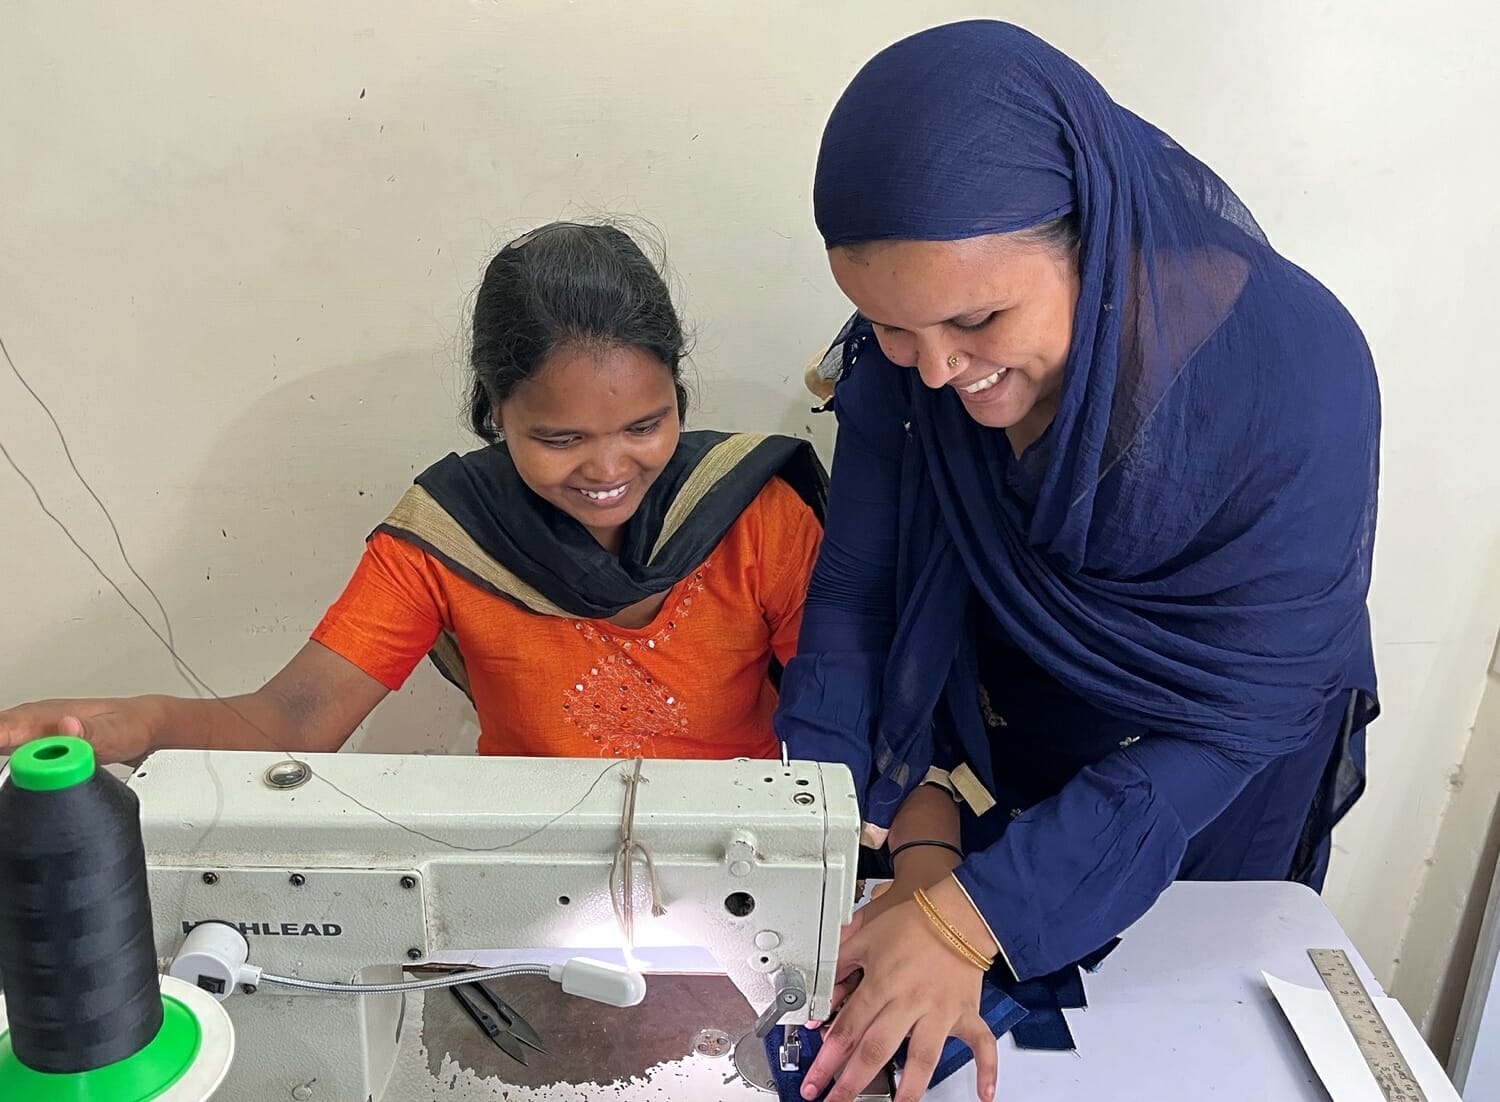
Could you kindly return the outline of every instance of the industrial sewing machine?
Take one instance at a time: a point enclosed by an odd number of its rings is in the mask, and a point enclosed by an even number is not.
[[[310,754],[293,761],[277,754],[168,751],[148,757],[129,782],[140,798],[158,957],[166,967],[194,925],[212,920],[236,926],[249,944],[249,962],[268,974],[342,983],[397,981],[410,968],[484,949],[545,963],[611,952],[632,960],[621,931],[621,904],[630,914],[638,953],[684,946],[706,952],[760,1016],[760,1033],[829,1016],[840,931],[854,904],[859,813],[850,775],[844,768],[797,761],[627,761]],[[217,1098],[226,1102],[403,1102],[392,1083],[407,997],[292,990],[263,984],[245,992],[221,991],[235,1028],[235,1061]],[[611,889],[611,872],[620,873],[626,842],[635,879],[630,898]],[[764,1047],[748,1033],[741,1044]]]

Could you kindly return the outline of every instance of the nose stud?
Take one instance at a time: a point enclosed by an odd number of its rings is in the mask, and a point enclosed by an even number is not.
[[[947,358],[947,366],[951,369],[956,369],[959,365],[959,358],[955,353]]]

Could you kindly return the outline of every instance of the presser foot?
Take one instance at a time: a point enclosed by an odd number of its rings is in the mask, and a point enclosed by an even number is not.
[[[752,1030],[741,1036],[734,1046],[734,1067],[745,1082],[763,1092],[776,1095],[776,1085],[769,1063],[764,1038]],[[892,1102],[895,1090],[894,1074],[891,1068],[887,1066],[867,1088],[856,1096],[856,1102]],[[778,1045],[778,1056],[784,1061],[791,1059],[791,1067],[783,1062],[783,1071],[796,1071],[800,1066],[800,1045],[796,1026],[785,1026],[794,1047],[789,1047],[785,1038]]]

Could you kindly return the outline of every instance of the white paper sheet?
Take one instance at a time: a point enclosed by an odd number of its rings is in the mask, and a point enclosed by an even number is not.
[[[1262,973],[1329,1094],[1335,1102],[1384,1102],[1384,1097],[1331,995],[1324,987],[1306,988]],[[1396,1000],[1379,996],[1372,1000],[1429,1102],[1461,1102],[1460,1097],[1411,1020]]]

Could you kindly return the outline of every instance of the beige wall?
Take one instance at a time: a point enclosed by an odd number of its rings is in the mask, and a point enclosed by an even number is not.
[[[1492,438],[1500,381],[1490,354],[1497,290],[1493,141],[1500,18],[1480,3],[1424,6],[1354,0],[1326,3],[846,3],[480,2],[476,0],[128,4],[106,0],[10,0],[0,10],[0,335],[58,415],[141,567],[172,612],[181,652],[222,693],[253,687],[297,647],[353,566],[363,536],[421,466],[465,441],[456,418],[461,380],[461,310],[489,251],[510,233],[556,215],[610,209],[649,217],[664,229],[699,339],[703,424],[811,433],[826,451],[832,426],[809,416],[797,377],[845,315],[811,225],[808,180],[822,119],[844,80],[878,46],[921,24],[968,14],[1006,15],[1051,38],[1092,68],[1121,100],[1177,136],[1240,189],[1277,245],[1344,296],[1376,348],[1386,400],[1385,477],[1374,605],[1386,712],[1374,735],[1372,793],[1341,837],[1329,897],[1372,963],[1424,1017],[1445,974],[1473,863],[1447,866],[1452,825],[1421,891],[1474,716],[1500,611],[1500,483]],[[174,688],[172,665],[0,466],[1,699]],[[107,526],[71,477],[45,419],[12,378],[0,371],[0,437],[86,544],[124,579]],[[368,723],[365,746],[434,748],[472,744],[464,709],[426,672]],[[1494,771],[1464,785],[1464,823],[1488,822]]]
[[[1414,905],[1397,975],[1395,993],[1410,1004],[1422,1006],[1427,1018],[1426,1026],[1438,1047],[1453,1036],[1468,983],[1476,943],[1500,852],[1500,811],[1495,796],[1500,783],[1500,675],[1491,674],[1463,760],[1449,777],[1450,797],[1435,846],[1427,859],[1427,875]]]

